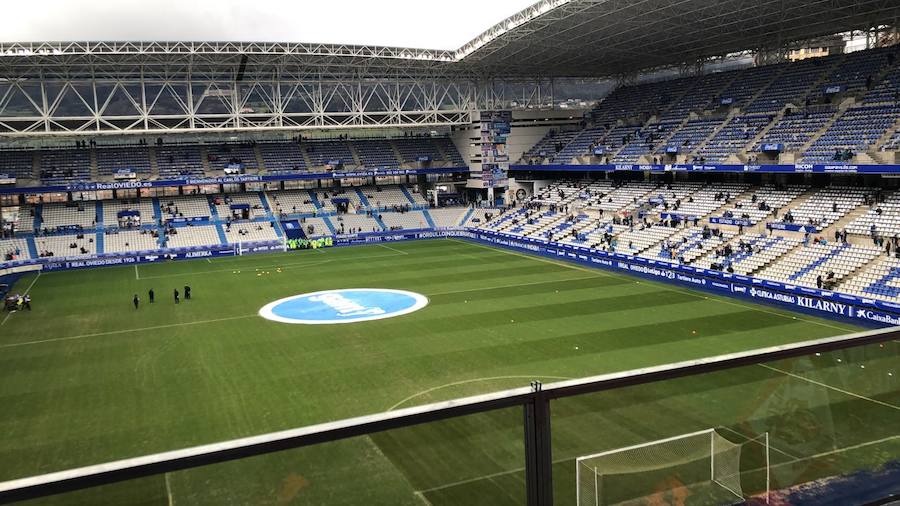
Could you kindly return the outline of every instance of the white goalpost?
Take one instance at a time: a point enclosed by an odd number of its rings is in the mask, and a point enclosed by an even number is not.
[[[769,480],[769,454],[768,433],[760,437],[764,442],[754,440],[739,444],[731,442],[713,429],[700,431],[576,458],[576,498],[578,506],[596,506],[618,504],[644,504],[648,498],[655,496],[667,503],[679,495],[705,494],[712,498],[745,499],[741,478],[741,447],[751,442],[764,445],[766,502],[768,502]]]

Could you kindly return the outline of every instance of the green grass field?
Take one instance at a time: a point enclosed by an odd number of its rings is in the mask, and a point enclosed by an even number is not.
[[[23,277],[14,288],[31,292],[35,310],[5,315],[0,333],[0,481],[524,385],[535,379],[549,382],[853,332],[851,326],[633,278],[455,240],[438,240],[54,273]],[[899,344],[890,344],[556,401],[552,405],[555,492],[558,504],[574,504],[574,457],[712,427],[737,443],[770,432],[775,488],[877,465],[900,456]],[[524,503],[522,412],[511,409],[130,482],[41,501],[54,504],[305,504],[511,505]],[[319,289],[352,288],[402,288],[428,296],[426,308],[402,317],[344,325],[289,325],[261,319],[257,309],[274,300]],[[744,453],[745,493],[760,491],[759,446],[749,442]],[[170,291],[190,283],[195,298],[175,306]],[[130,303],[135,292],[145,301],[138,311]],[[158,293],[155,305],[145,304],[150,287]],[[688,503],[706,502],[699,492]]]

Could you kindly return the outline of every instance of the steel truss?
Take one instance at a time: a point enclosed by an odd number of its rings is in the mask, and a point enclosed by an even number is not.
[[[470,124],[472,112],[485,108],[499,108],[513,103],[522,107],[546,107],[552,105],[552,86],[549,79],[518,79],[513,83],[446,66],[451,53],[397,48],[287,44],[95,43],[49,43],[41,44],[0,44],[0,135],[81,135],[178,132],[423,127]]]
[[[0,135],[87,135],[133,133],[419,127],[470,124],[472,113],[484,109],[553,107],[555,98],[602,98],[564,96],[569,86],[554,86],[567,78],[612,78],[621,83],[634,81],[638,73],[681,66],[682,76],[701,72],[703,63],[746,50],[772,55],[798,41],[853,30],[871,30],[900,23],[900,3],[893,0],[557,0],[542,0],[491,28],[456,51],[356,45],[243,42],[76,42],[0,43]]]

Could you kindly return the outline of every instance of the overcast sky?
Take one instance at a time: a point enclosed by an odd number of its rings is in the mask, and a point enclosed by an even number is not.
[[[3,0],[3,28],[0,32],[0,41],[125,40],[183,40],[276,41],[369,44],[438,49],[456,49],[494,24],[535,2],[535,0],[367,0],[39,0],[30,2]]]

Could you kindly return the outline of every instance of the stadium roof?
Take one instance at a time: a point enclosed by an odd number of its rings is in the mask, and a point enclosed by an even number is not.
[[[543,0],[495,25],[456,51],[376,46],[328,44],[242,42],[88,42],[0,43],[0,77],[102,74],[123,76],[152,71],[174,76],[185,69],[213,74],[235,73],[243,61],[247,72],[256,75],[278,73],[334,75],[363,73],[374,76],[412,75],[419,76],[482,76],[605,77],[665,66],[682,64],[750,49],[783,47],[796,41],[853,30],[864,30],[886,24],[895,24],[900,16],[900,1],[883,0]]]
[[[547,74],[553,76],[608,76],[668,65],[674,65],[751,49],[780,47],[796,41],[853,30],[864,30],[884,24],[895,24],[900,14],[900,3],[895,0],[544,0],[496,25],[462,47],[455,56],[468,64],[496,74]]]

